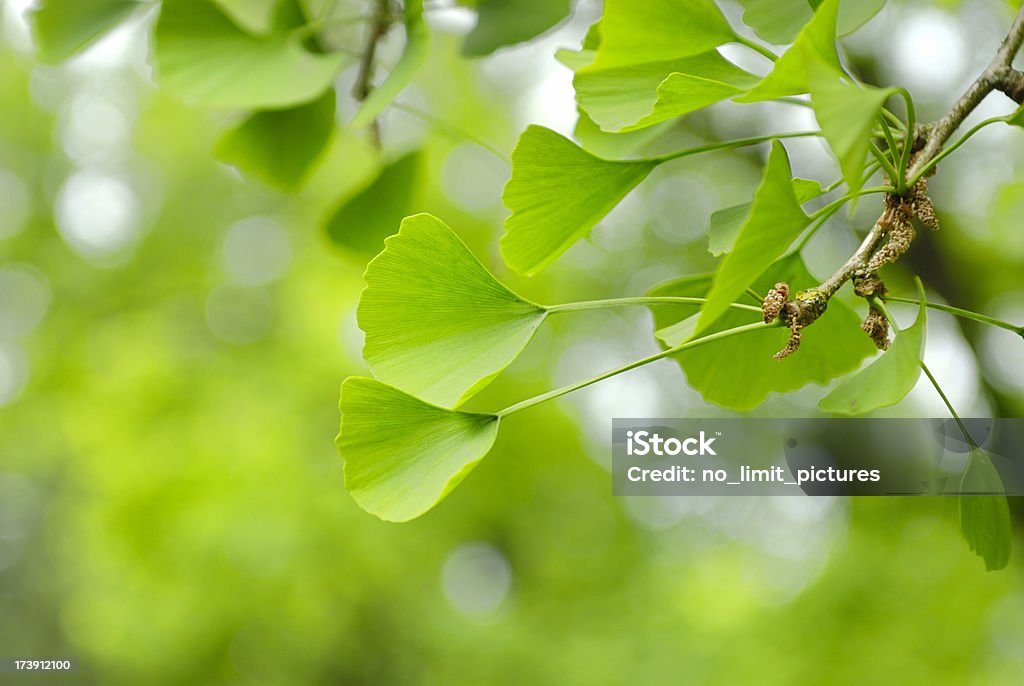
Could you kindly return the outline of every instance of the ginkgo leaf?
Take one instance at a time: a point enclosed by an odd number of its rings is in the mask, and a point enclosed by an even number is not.
[[[696,333],[703,332],[722,315],[744,290],[777,259],[785,253],[789,246],[811,220],[802,210],[793,188],[790,164],[785,149],[779,141],[773,141],[764,175],[754,197],[750,212],[740,229],[733,248],[719,267],[701,314]]]
[[[228,131],[216,144],[215,153],[219,159],[259,178],[266,183],[287,190],[298,188],[323,151],[334,129],[335,91],[329,88],[321,97],[307,104],[281,110],[266,110],[254,113],[236,127]]]
[[[914,324],[898,332],[889,349],[864,369],[839,383],[835,389],[819,402],[819,408],[826,412],[850,415],[858,415],[898,403],[911,391],[918,381],[921,371],[920,362],[924,347],[926,319],[926,304],[922,293],[918,316]]]
[[[888,97],[895,93],[895,89],[881,89],[853,83],[847,76],[833,70],[815,65],[810,68],[810,88],[812,104],[821,130],[838,160],[850,193],[854,193],[860,189],[872,130],[882,106]]]
[[[639,2],[632,0],[606,0],[601,21],[601,38],[596,57],[589,69],[602,69],[669,60],[702,53],[736,39],[735,34],[713,0],[646,0]]]
[[[744,203],[713,212],[711,216],[709,230],[709,252],[716,257],[731,251],[736,239],[743,224],[749,214],[752,203]],[[819,182],[813,180],[798,178],[794,178],[792,182],[797,202],[802,204],[823,194],[824,190]]]
[[[687,114],[744,92],[755,85],[759,79],[723,58],[716,50],[668,61],[652,62],[603,69],[583,68],[576,73],[574,84],[579,105],[603,130],[612,132],[635,130]]]
[[[804,330],[800,352],[781,360],[772,359],[774,354],[785,346],[790,331],[784,327],[770,327],[717,341],[673,356],[686,375],[688,385],[698,391],[706,401],[732,410],[747,411],[757,406],[771,394],[796,391],[810,383],[825,384],[835,378],[852,372],[876,349],[860,330],[858,315],[843,302],[833,299],[825,313],[811,326]],[[669,348],[693,338],[698,309],[696,305],[658,305],[650,308],[655,316],[658,338]],[[798,255],[791,255],[775,263],[751,285],[761,294],[778,282],[785,281],[795,290],[814,286],[817,282]],[[706,295],[711,279],[709,274],[673,280],[659,285],[649,291],[648,295],[698,297]],[[706,334],[758,321],[758,314],[730,307]]]
[[[971,550],[984,559],[987,571],[993,571],[1005,568],[1009,562],[1012,544],[1010,515],[1003,483],[989,456],[980,448],[975,447],[970,453],[960,484],[959,506],[961,531]]]
[[[478,17],[476,25],[463,42],[462,51],[465,56],[475,57],[487,55],[502,47],[527,41],[549,30],[568,16],[570,8],[569,0],[478,0],[475,4]]]
[[[745,9],[743,16],[743,22],[752,28],[762,38],[771,43],[779,45],[791,42],[801,29],[813,17],[814,9],[820,2],[804,0],[740,0]],[[854,32],[879,12],[885,4],[886,0],[842,0],[839,7],[837,25],[837,35],[845,35]]]
[[[134,12],[145,5],[137,0],[43,0],[29,15],[39,60],[51,65],[61,62],[89,46],[127,19]]]
[[[404,0],[404,22],[406,35],[403,51],[398,61],[381,84],[373,89],[363,102],[349,125],[355,128],[367,126],[409,85],[426,59],[429,45],[429,30],[423,16],[423,0]]]
[[[775,63],[771,72],[756,86],[747,93],[736,98],[736,102],[756,102],[809,92],[809,68],[813,65],[843,71],[836,49],[836,25],[839,0],[824,0],[818,8],[813,17],[798,34],[793,44]]]
[[[512,214],[505,221],[506,234],[501,238],[501,250],[507,264],[519,274],[533,275],[548,265],[586,234],[658,165],[656,160],[612,161],[595,157],[565,138],[547,128],[531,124],[521,136],[512,156],[513,173],[504,190],[503,201]]]
[[[574,137],[585,150],[601,158],[610,159],[617,159],[630,156],[669,130],[672,126],[672,122],[666,122],[645,128],[623,133],[611,133],[604,131],[590,119],[586,112],[580,109],[577,123],[573,133]]]
[[[517,296],[494,278],[444,222],[426,213],[405,218],[398,234],[387,239],[384,250],[368,264],[365,276],[367,286],[361,295],[357,311],[358,324],[366,334],[364,358],[377,378],[430,402],[445,406],[456,406],[480,390],[512,362],[529,341],[545,316],[546,310]]]
[[[376,255],[383,247],[385,239],[394,233],[394,227],[398,226],[404,218],[412,212],[422,189],[419,183],[423,169],[423,154],[418,150],[406,154],[383,167],[375,178],[364,188],[351,197],[345,199],[332,213],[326,223],[326,229],[329,237],[334,243],[350,250]]]
[[[303,48],[301,32],[279,32],[259,36],[248,33],[235,24],[212,0],[164,0],[155,32],[155,59],[160,83],[187,103],[213,108],[265,109],[289,107],[312,101],[330,87],[344,58],[341,54],[314,54]]]
[[[351,376],[342,384],[340,404],[341,422],[336,444],[343,461],[346,487],[360,507],[386,521],[403,522],[416,518],[431,509],[462,481],[491,448],[497,435],[500,420],[496,415],[468,413],[441,408],[373,379]]]

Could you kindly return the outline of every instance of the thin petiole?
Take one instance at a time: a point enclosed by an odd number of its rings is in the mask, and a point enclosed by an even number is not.
[[[939,395],[956,422],[967,443],[973,448],[978,448],[978,446],[969,432],[965,424],[955,410],[948,398],[932,373],[923,360],[919,360],[919,365]]]
[[[413,107],[397,102],[392,102],[390,107],[415,117],[426,123],[441,133],[457,140],[463,140],[479,147],[486,151],[507,165],[511,165],[510,158],[493,145],[448,123],[443,121],[436,117]]]
[[[647,160],[660,163],[712,151],[733,149],[748,146],[779,139],[806,137],[816,137],[822,135],[820,131],[806,131],[790,133],[773,134],[729,141],[715,143],[679,151]]]
[[[926,307],[985,324],[1005,329],[1024,337],[1024,326],[1020,326],[982,314],[956,307],[939,303],[927,302]],[[909,304],[920,305],[920,301],[915,299],[891,296],[885,295],[882,299],[887,302],[895,302]]]
[[[780,326],[779,322],[768,324],[759,321],[755,323],[724,330],[691,340],[674,347],[584,380],[522,401],[497,412],[497,416],[501,418],[573,392],[615,376],[662,359],[686,350],[698,347],[704,344],[748,332]]]
[[[736,42],[757,52],[770,61],[774,62],[778,60],[778,56],[766,47],[756,42],[741,36],[737,36]]]
[[[931,170],[943,159],[963,145],[974,135],[982,129],[992,124],[999,123],[1004,123],[1008,121],[1008,117],[994,117],[982,121],[970,129],[956,141],[944,149],[940,152],[926,164],[908,181],[908,185],[913,185]]]
[[[544,309],[551,313],[605,309],[625,306],[663,304],[682,304],[703,305],[708,299],[699,297],[667,296],[641,296],[577,302],[548,306]],[[740,303],[731,303],[730,307],[738,309],[761,313],[761,308]]]

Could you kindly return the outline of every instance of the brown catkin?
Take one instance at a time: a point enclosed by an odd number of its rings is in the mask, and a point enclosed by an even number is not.
[[[875,308],[871,307],[861,327],[871,338],[878,349],[883,350],[887,350],[890,344],[889,337],[889,323],[884,314]]]
[[[934,205],[928,194],[928,189],[926,180],[922,178],[915,186],[912,195],[912,202],[914,211],[918,219],[922,225],[931,230],[939,230],[940,226]]]
[[[852,278],[855,295],[862,297],[866,297],[877,294],[880,295],[887,293],[887,289],[877,273],[862,271],[857,271]]]
[[[915,232],[909,219],[901,208],[896,211],[889,213],[891,217],[891,224],[889,228],[887,242],[874,253],[868,263],[867,272],[876,272],[883,266],[894,262],[909,249],[910,245],[914,238]]]
[[[769,323],[773,321],[780,315],[788,300],[789,292],[789,287],[787,283],[783,282],[779,282],[767,293],[762,305],[763,319],[764,323]]]
[[[801,340],[801,334],[800,327],[794,326],[791,330],[791,334],[785,347],[774,355],[774,359],[779,360],[783,359],[793,354],[799,349]]]

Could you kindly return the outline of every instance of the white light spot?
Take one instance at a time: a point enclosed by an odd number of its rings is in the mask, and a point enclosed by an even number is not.
[[[105,258],[121,251],[129,246],[139,236],[139,202],[133,190],[121,179],[105,173],[91,170],[84,170],[75,173],[69,177],[59,192],[56,201],[56,221],[61,234],[70,246],[86,258]]]
[[[31,212],[31,197],[27,185],[13,172],[0,168],[0,240],[13,236],[21,231]]]
[[[77,94],[64,113],[61,130],[61,140],[65,151],[70,158],[81,165],[109,162],[121,159],[129,148],[131,124],[124,111],[109,99],[92,92],[84,91]]]
[[[460,545],[450,553],[444,563],[441,576],[441,584],[446,598],[456,609],[465,614],[479,616],[494,612],[505,600],[510,592],[512,580],[511,570],[505,557],[498,549],[488,543],[474,542]]]
[[[273,303],[270,296],[261,289],[222,286],[214,289],[208,296],[205,309],[207,324],[212,333],[218,338],[226,342],[238,345],[251,344],[261,339],[269,329],[273,318]]]
[[[292,254],[291,243],[287,233],[272,217],[253,217],[236,222],[226,231],[222,247],[222,259],[228,274],[238,283],[244,285],[261,285],[272,282],[284,275],[288,268]]]
[[[0,406],[10,404],[18,398],[28,380],[29,366],[22,352],[12,344],[0,340]]]
[[[442,170],[442,182],[445,193],[455,205],[469,212],[480,212],[494,208],[500,204],[502,187],[508,175],[502,166],[487,153],[469,144],[463,144],[454,148],[445,159]]]
[[[50,292],[45,276],[36,268],[27,264],[10,264],[0,269],[0,334],[8,336],[20,336],[32,331],[44,317],[50,301]]]
[[[930,8],[918,9],[907,9],[906,15],[900,18],[900,32],[897,38],[888,42],[892,54],[889,61],[893,66],[895,82],[904,84],[915,90],[940,95],[959,85],[967,59],[965,42],[958,22],[946,11]]]

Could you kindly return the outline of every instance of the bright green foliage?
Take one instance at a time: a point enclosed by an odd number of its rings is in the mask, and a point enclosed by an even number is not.
[[[324,55],[313,54],[303,47],[301,37],[297,32],[279,32],[264,36],[253,35],[240,28],[210,0],[165,0],[155,31],[155,59],[160,83],[187,103],[214,108],[268,109],[289,107],[311,101],[321,95],[331,85],[344,57],[338,54]]]
[[[1001,479],[990,458],[981,448],[974,447],[971,451],[960,484],[960,493],[985,493],[993,495],[959,495],[959,505],[961,530],[972,551],[984,559],[987,571],[1003,569],[1008,565],[1012,546],[1011,524],[1007,498],[1001,494],[1005,492]]]
[[[604,69],[667,61],[704,52],[735,39],[735,34],[713,0],[646,0],[640,3],[633,0],[606,0],[600,30],[601,39],[596,58],[588,69]]]
[[[522,135],[512,155],[513,172],[503,192],[504,203],[512,213],[505,223],[506,234],[501,238],[501,250],[507,264],[520,274],[533,275],[548,265],[586,234],[658,165],[656,160],[610,161],[593,156],[562,136],[546,128],[531,124]]]
[[[403,220],[399,233],[386,241],[386,249],[369,263],[365,276],[367,286],[360,299],[357,313],[359,326],[367,333],[363,357],[377,378],[428,401],[446,406],[456,406],[483,388],[511,362],[527,344],[546,315],[544,309],[521,298],[494,279],[446,224],[431,215],[419,214]]]
[[[850,415],[856,415],[896,404],[908,394],[916,384],[921,372],[920,363],[925,340],[926,311],[925,302],[922,295],[918,316],[914,324],[898,333],[890,348],[871,364],[856,374],[844,380],[828,395],[820,401],[819,406],[822,411]]]
[[[642,128],[698,110],[714,103],[737,95],[753,87],[759,79],[724,59],[717,51],[712,50],[700,54],[667,61],[639,63],[626,66],[603,69],[581,68],[574,80],[578,103],[601,128],[607,131],[628,131]]]
[[[333,242],[347,249],[367,254],[375,254],[383,248],[385,240],[404,219],[416,209],[417,200],[420,196],[419,185],[422,179],[423,157],[420,151],[413,151],[386,165],[368,185],[353,196],[344,200],[334,211],[326,223],[326,231]]]
[[[137,0],[45,0],[30,14],[39,60],[49,64],[59,63],[92,44],[122,22],[143,5]]]
[[[700,392],[706,401],[732,410],[747,411],[757,406],[772,393],[789,393],[812,383],[824,384],[855,369],[875,350],[869,339],[859,329],[859,320],[855,312],[841,301],[833,300],[819,320],[805,330],[800,350],[796,354],[781,360],[772,359],[773,354],[785,346],[790,331],[784,327],[770,328],[724,339],[674,356],[685,373],[688,385]],[[692,338],[697,306],[670,305],[652,307],[660,340],[669,348]],[[756,291],[765,292],[778,281],[785,281],[795,290],[811,287],[817,283],[798,255],[792,255],[777,262],[752,284]],[[674,280],[658,285],[648,293],[652,296],[678,296],[701,297],[707,293],[710,277],[702,276]],[[758,315],[731,307],[706,333],[757,322]],[[691,323],[674,326],[688,317]]]
[[[381,84],[373,89],[356,114],[350,125],[357,128],[369,125],[411,82],[425,60],[429,45],[429,31],[423,16],[422,0],[406,0],[404,4],[404,18],[406,38],[402,54],[398,61]]]
[[[809,92],[810,69],[815,65],[842,71],[835,45],[836,37],[836,23],[839,0],[826,0],[819,7],[811,21],[800,31],[793,44],[775,63],[771,72],[750,92],[736,99],[740,102],[755,102]]]
[[[416,518],[431,509],[462,481],[491,448],[497,435],[499,420],[496,415],[467,413],[440,408],[375,380],[362,377],[349,377],[342,385],[340,406],[341,414],[341,430],[336,442],[344,464],[345,485],[354,499],[363,509],[387,521],[402,522]]]
[[[487,55],[502,47],[526,41],[545,32],[566,18],[569,12],[569,2],[565,0],[478,0],[474,3],[478,14],[478,21],[474,28],[466,37],[462,49],[464,55],[474,57]]]
[[[809,22],[814,12],[813,7],[820,3],[812,0],[741,0],[744,7],[743,21],[765,40],[775,44],[783,44],[791,42],[803,26]],[[878,13],[885,4],[886,0],[842,0],[839,7],[837,32],[839,36],[852,33]]]
[[[323,151],[334,129],[335,91],[330,89],[317,99],[307,104],[281,110],[267,110],[254,113],[239,125],[225,134],[215,147],[215,153],[221,160],[257,177],[266,183],[287,190],[294,190],[298,188]]]
[[[745,203],[716,211],[710,216],[709,237],[709,251],[713,255],[718,256],[731,251],[740,230],[749,214],[752,203]],[[794,178],[792,182],[797,202],[802,204],[823,194],[824,190],[818,181],[799,178]]]
[[[850,192],[855,192],[861,188],[864,166],[872,131],[882,106],[888,97],[895,93],[895,89],[881,89],[854,83],[845,75],[827,68],[812,66],[810,70],[811,79],[810,86],[812,103],[820,128],[838,160]]]
[[[657,138],[673,126],[673,122],[668,121],[641,129],[624,133],[611,133],[603,131],[597,124],[592,121],[585,111],[578,109],[579,117],[574,132],[574,137],[585,150],[599,157],[607,159],[617,159],[633,155],[636,151]]]
[[[791,169],[785,149],[780,142],[774,140],[762,181],[755,194],[750,213],[740,229],[733,249],[723,261],[717,272],[699,320],[696,333],[706,331],[752,283],[778,258],[784,253],[810,221],[801,208],[793,187]]]

